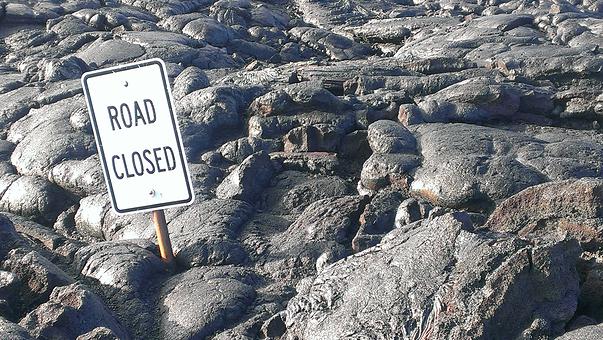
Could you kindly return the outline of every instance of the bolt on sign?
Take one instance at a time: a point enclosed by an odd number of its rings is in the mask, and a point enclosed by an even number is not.
[[[152,59],[85,73],[82,77],[82,83],[106,182],[114,210],[119,214],[149,211],[190,204],[195,200],[186,159],[183,149],[182,140],[174,110],[173,101],[163,61],[159,59]]]

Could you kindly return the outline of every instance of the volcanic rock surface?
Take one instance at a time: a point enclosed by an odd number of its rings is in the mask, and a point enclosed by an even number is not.
[[[603,16],[602,0],[492,0],[488,1],[378,0],[185,0],[0,0],[0,339],[555,339],[600,339],[603,335]],[[111,207],[79,78],[87,71],[158,57],[166,64],[196,198],[193,205],[165,210],[176,261],[170,267],[161,261],[150,214],[117,215]]]

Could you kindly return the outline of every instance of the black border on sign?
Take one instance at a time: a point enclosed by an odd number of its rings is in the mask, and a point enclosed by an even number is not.
[[[172,101],[169,91],[169,86],[165,74],[164,64],[159,59],[152,59],[143,62],[114,67],[84,74],[81,79],[84,91],[93,125],[95,135],[97,139],[97,144],[105,173],[106,181],[109,187],[113,207],[117,213],[122,214],[144,210],[150,210],[175,205],[181,205],[191,203],[194,199],[193,193],[191,188],[190,177],[182,148],[182,144],[172,105]],[[159,66],[163,82],[166,99],[168,103],[169,112],[176,141],[180,157],[181,165],[187,188],[188,198],[183,200],[167,202],[126,209],[120,209],[117,205],[106,159],[101,138],[99,132],[96,119],[95,114],[90,95],[87,81],[91,78],[117,72],[153,65]]]

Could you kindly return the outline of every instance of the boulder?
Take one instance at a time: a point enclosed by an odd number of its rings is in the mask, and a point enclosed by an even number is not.
[[[69,206],[69,198],[60,188],[40,177],[22,176],[15,180],[8,188],[0,200],[0,209],[6,211],[25,216],[35,218],[41,221],[53,222],[62,211]]]
[[[173,247],[177,262],[187,267],[210,265],[239,264],[245,261],[247,255],[237,240],[237,236],[242,226],[253,214],[253,207],[242,201],[226,199],[213,199],[192,205],[190,208],[174,217],[168,224],[171,236]]]
[[[506,199],[497,206],[484,227],[492,231],[513,233],[525,238],[535,238],[550,237],[557,234],[569,236],[578,240],[584,249],[594,251],[602,245],[603,239],[601,228],[603,224],[603,180],[596,178],[584,178],[580,179],[546,183],[528,188]]]
[[[576,340],[591,339],[595,339],[603,337],[603,327],[600,323],[596,325],[592,325],[576,329],[568,332],[555,339],[562,340]]]
[[[342,196],[322,199],[307,206],[292,224],[284,232],[274,235],[271,241],[270,259],[264,266],[264,270],[275,279],[298,280],[314,273],[328,264],[336,261],[348,255],[351,241],[357,231],[359,223],[359,218],[367,202],[366,196]]]
[[[161,296],[159,305],[161,337],[177,339],[203,338],[207,337],[239,320],[253,301],[255,297],[255,291],[252,285],[254,281],[253,275],[245,269],[234,267],[201,267],[191,269],[175,276],[166,281],[161,290]]]
[[[79,249],[75,255],[75,265],[82,276],[96,280],[101,287],[102,294],[110,303],[112,309],[134,337],[139,338],[150,337],[154,326],[154,316],[151,297],[148,292],[150,286],[164,277],[164,271],[165,267],[161,260],[154,254],[141,246],[154,249],[155,245],[149,241],[137,240],[140,245],[136,244],[136,240],[127,241],[100,242]]]
[[[129,335],[107,308],[98,296],[79,284],[75,283],[67,286],[55,288],[50,296],[49,301],[41,305],[26,315],[19,324],[30,332],[34,337],[44,337],[69,338],[74,339],[80,335],[87,333],[98,327],[105,327],[112,330],[120,339],[130,339]]]
[[[29,340],[34,338],[27,332],[27,330],[17,324],[11,322],[1,317],[0,318],[0,337],[4,339],[11,340]]]
[[[308,339],[340,338],[352,333],[359,337],[376,338],[414,337],[462,339],[471,338],[514,338],[524,336],[549,336],[559,334],[576,309],[578,292],[578,277],[574,265],[579,253],[578,243],[570,241],[556,241],[535,246],[512,237],[473,232],[469,216],[463,213],[450,213],[414,225],[410,230],[397,229],[388,234],[379,245],[340,261],[320,271],[310,284],[288,303],[286,315],[287,336]]]
[[[267,152],[261,151],[248,157],[228,175],[216,189],[216,197],[224,199],[237,199],[245,201],[252,204],[256,203],[257,198],[268,184],[276,171],[273,166],[269,156]]]
[[[202,70],[194,66],[190,66],[183,71],[175,78],[172,92],[175,99],[178,100],[190,93],[200,89],[205,88],[209,86],[209,80],[205,74]]]

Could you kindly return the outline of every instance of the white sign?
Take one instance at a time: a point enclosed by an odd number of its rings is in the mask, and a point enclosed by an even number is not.
[[[177,121],[173,111],[174,105],[163,61],[159,59],[148,60],[85,73],[81,78],[106,182],[111,198],[113,208],[119,214],[154,210],[190,204],[195,200]]]

